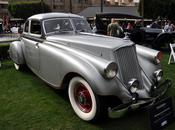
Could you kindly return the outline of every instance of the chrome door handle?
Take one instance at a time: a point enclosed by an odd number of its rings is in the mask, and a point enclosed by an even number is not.
[[[39,47],[39,43],[36,43],[35,46],[36,49],[40,48]]]

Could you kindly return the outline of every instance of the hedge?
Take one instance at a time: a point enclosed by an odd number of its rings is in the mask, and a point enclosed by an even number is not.
[[[8,49],[9,51],[9,44],[0,44],[0,60],[7,59],[9,58]]]
[[[37,2],[33,1],[29,1],[27,2],[13,2],[9,3],[8,8],[8,9],[13,17],[17,18],[21,18],[26,19],[31,16],[35,14],[50,12],[51,11],[48,5],[47,6],[44,2],[36,1]]]

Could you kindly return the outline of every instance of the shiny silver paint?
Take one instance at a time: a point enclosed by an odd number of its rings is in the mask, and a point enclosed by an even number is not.
[[[49,36],[45,35],[42,28],[42,36],[37,35],[33,35],[29,33],[24,33],[20,41],[13,42],[10,46],[10,56],[13,61],[18,64],[25,64],[37,75],[46,82],[55,88],[60,89],[64,87],[63,83],[68,80],[65,79],[75,75],[79,75],[85,79],[89,83],[93,90],[96,94],[105,96],[112,95],[117,96],[123,103],[127,103],[132,100],[132,96],[128,89],[127,84],[128,78],[134,78],[138,77],[140,81],[142,86],[138,89],[139,98],[150,98],[150,94],[151,88],[154,84],[153,80],[153,72],[161,68],[160,64],[155,64],[154,59],[158,52],[154,50],[143,47],[135,44],[129,40],[99,35],[88,33],[76,33],[69,35],[53,35]],[[28,19],[29,20],[35,19],[41,21],[51,18],[70,18],[74,17],[83,18],[76,15],[69,14],[53,13],[51,14],[42,14],[33,16]],[[116,77],[112,79],[106,79],[104,76],[104,71],[107,66],[110,62],[116,62],[119,67],[118,73]],[[125,58],[126,50],[123,50],[122,54],[118,58],[123,58],[119,60],[116,58],[118,55],[119,50],[126,48],[133,48],[131,58],[135,60],[133,64],[127,65],[129,59]],[[126,63],[125,67],[127,67],[125,73],[121,72],[120,67],[125,66],[119,63],[121,62]],[[131,77],[133,75],[130,69],[135,69],[136,66],[136,77]],[[127,77],[125,81],[122,78]],[[127,52],[131,50],[129,49]]]
[[[13,50],[11,51],[9,51],[11,58],[11,60],[12,58],[14,62],[18,64],[24,64],[25,62],[23,53],[22,49],[22,45],[23,45],[21,41],[14,41],[12,46],[11,44],[9,50]]]

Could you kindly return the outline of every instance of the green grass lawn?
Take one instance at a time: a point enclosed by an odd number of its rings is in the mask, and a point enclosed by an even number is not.
[[[108,119],[102,122],[95,123],[91,123],[85,122],[78,118],[74,113],[69,103],[67,95],[65,91],[61,91],[55,90],[50,87],[41,80],[30,71],[19,72],[15,70],[11,61],[4,61],[2,67],[0,70],[0,130],[149,130],[149,125],[147,119],[146,112],[142,111],[136,111],[128,114],[118,119]],[[164,58],[163,65],[164,73],[165,77],[169,77],[173,82],[173,87],[169,90],[168,94],[173,96],[174,101],[175,89],[175,64],[167,65],[168,59],[167,53]],[[175,130],[175,123],[170,124],[165,130]]]

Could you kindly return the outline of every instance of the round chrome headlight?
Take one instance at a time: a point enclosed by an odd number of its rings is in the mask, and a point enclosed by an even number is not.
[[[163,72],[160,68],[159,70],[155,71],[153,75],[157,82],[161,81],[161,80],[163,76]]]
[[[132,93],[136,93],[136,92],[138,89],[139,85],[139,81],[136,79],[131,79],[128,83],[130,92]]]
[[[114,62],[110,62],[112,63],[109,63],[104,71],[105,75],[106,78],[110,79],[114,78],[117,74],[117,72],[118,68],[116,63]]]

